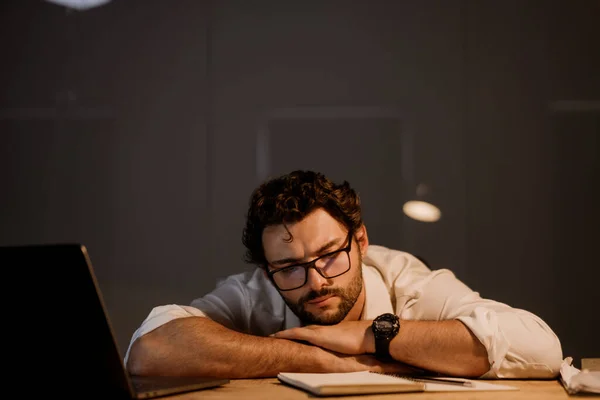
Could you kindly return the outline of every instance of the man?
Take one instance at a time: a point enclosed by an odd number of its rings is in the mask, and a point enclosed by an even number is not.
[[[432,271],[416,257],[404,252],[370,244],[362,218],[359,197],[346,181],[337,185],[319,172],[295,171],[264,183],[252,193],[243,236],[247,261],[259,266],[255,271],[230,276],[210,293],[193,301],[190,306],[167,305],[154,308],[133,336],[124,359],[131,373],[143,375],[201,375],[234,378],[271,377],[280,372],[337,372],[367,370],[402,373],[433,372],[452,376],[495,378],[551,378],[557,376],[562,358],[561,343],[548,325],[532,313],[481,297],[458,280],[451,271],[444,269]]]

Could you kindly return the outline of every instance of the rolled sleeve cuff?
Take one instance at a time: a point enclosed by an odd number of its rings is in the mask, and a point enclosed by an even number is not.
[[[556,377],[562,360],[562,352],[559,340],[546,324],[534,315],[521,310],[516,313],[503,313],[483,307],[476,307],[470,315],[457,317],[477,337],[487,350],[490,370],[479,378],[486,379],[507,378],[524,379],[547,379]]]
[[[466,325],[485,347],[487,351],[490,370],[481,377],[487,379],[497,378],[500,367],[508,352],[509,348],[508,340],[504,336],[499,326],[497,317],[494,312],[482,307],[479,307],[474,309],[470,315],[466,316],[461,316],[456,318]]]

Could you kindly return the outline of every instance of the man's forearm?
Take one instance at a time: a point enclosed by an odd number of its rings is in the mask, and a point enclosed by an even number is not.
[[[327,363],[335,363],[337,357],[320,348],[291,341],[283,341],[272,338],[247,335],[230,330],[206,318],[198,317],[175,319],[140,338],[131,347],[127,367],[132,374],[147,375],[211,376],[233,378],[272,377],[282,370],[291,371],[301,371],[324,372]]]
[[[463,323],[457,320],[433,321],[422,321],[402,320],[400,332],[390,343],[390,353],[394,359],[422,369],[438,372],[442,374],[469,377],[478,377],[489,371],[489,365],[487,351],[481,343]]]

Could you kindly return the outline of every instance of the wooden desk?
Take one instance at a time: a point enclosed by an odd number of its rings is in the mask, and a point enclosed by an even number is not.
[[[501,381],[489,381],[493,383],[500,383],[519,387],[520,391],[480,392],[416,393],[406,393],[375,395],[332,397],[322,399],[351,400],[390,400],[394,399],[401,400],[432,400],[463,399],[502,400],[506,399],[515,400],[540,400],[573,399],[579,397],[587,399],[594,397],[600,398],[600,396],[569,396],[559,381],[555,380],[549,381],[523,381],[503,380]],[[168,399],[186,400],[199,399],[212,399],[216,400],[239,399],[257,400],[261,399],[278,400],[287,400],[316,399],[318,398],[300,390],[292,388],[282,384],[275,378],[267,379],[249,379],[233,380],[228,384],[218,388],[198,391],[170,397]]]

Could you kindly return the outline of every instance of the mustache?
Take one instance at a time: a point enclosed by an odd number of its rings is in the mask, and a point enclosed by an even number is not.
[[[318,291],[312,291],[308,293],[304,296],[299,299],[298,304],[302,304],[320,297],[331,295],[335,295],[343,297],[344,291],[338,288],[324,288]]]

